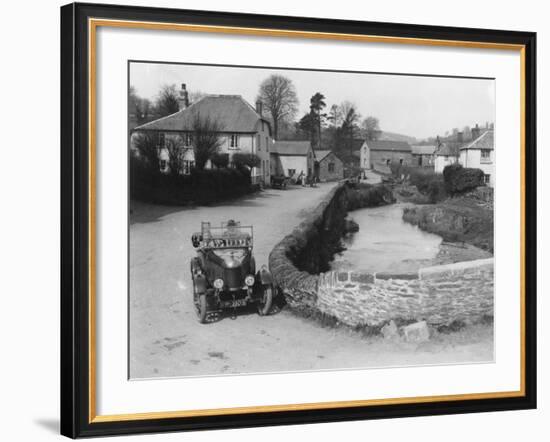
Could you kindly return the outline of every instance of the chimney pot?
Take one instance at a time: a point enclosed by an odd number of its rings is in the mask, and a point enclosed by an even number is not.
[[[186,89],[186,85],[187,84],[183,83],[181,85],[181,89],[179,93],[178,103],[180,111],[186,109],[189,105],[188,93]]]
[[[257,100],[256,103],[256,111],[261,117],[262,115],[262,102],[261,100]]]

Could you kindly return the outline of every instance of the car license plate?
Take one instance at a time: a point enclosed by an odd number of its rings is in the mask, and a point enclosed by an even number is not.
[[[247,301],[244,297],[243,299],[239,299],[231,301],[227,301],[223,303],[223,307],[229,308],[234,307],[242,307],[246,305],[247,303]]]

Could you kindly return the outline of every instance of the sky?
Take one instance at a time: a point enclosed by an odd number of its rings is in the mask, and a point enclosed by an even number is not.
[[[295,86],[299,101],[298,119],[309,110],[310,97],[320,91],[326,98],[327,112],[331,105],[347,101],[354,103],[362,117],[373,116],[379,119],[381,129],[422,139],[442,134],[453,129],[494,122],[495,108],[495,80],[483,79],[458,78],[361,73],[342,73],[338,72],[211,66],[201,66],[180,64],[134,63],[130,65],[130,85],[134,87],[139,96],[153,100],[163,85],[176,84],[179,90],[181,83],[186,83],[188,92],[198,91],[208,94],[219,94],[240,95],[254,107],[260,83],[270,75],[276,73],[290,78]]]

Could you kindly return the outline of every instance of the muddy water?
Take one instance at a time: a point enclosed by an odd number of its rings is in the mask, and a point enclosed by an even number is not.
[[[407,204],[395,204],[387,206],[357,210],[350,213],[348,217],[359,224],[361,230],[344,238],[344,244],[347,250],[336,256],[332,264],[332,269],[351,269],[372,272],[395,272],[414,271],[421,267],[433,264],[439,252],[442,238],[436,235],[422,231],[417,227],[404,222],[402,218],[402,213]]]

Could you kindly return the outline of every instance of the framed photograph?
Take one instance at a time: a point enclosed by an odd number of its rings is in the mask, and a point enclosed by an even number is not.
[[[71,437],[276,425],[536,408],[536,110],[535,89],[536,37],[535,33],[106,5],[72,4],[61,7],[61,434]]]

